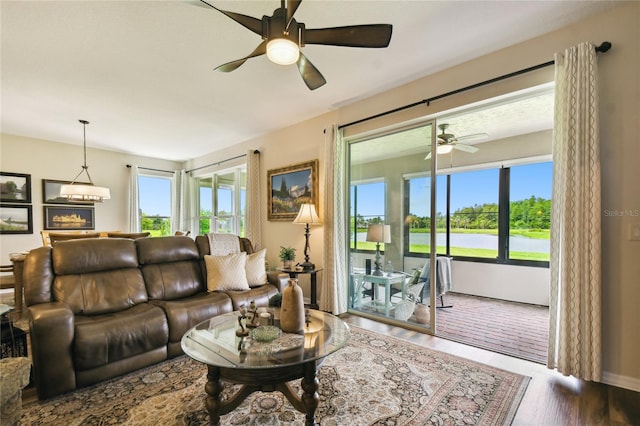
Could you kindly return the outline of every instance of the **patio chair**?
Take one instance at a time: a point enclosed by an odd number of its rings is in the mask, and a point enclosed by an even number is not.
[[[451,258],[444,256],[436,256],[436,297],[439,297],[441,302],[440,306],[436,306],[436,308],[450,308],[454,305],[445,305],[443,297],[447,292],[451,290]],[[424,266],[420,275],[419,282],[424,282],[425,284],[423,290],[422,289],[421,301],[430,300],[430,261],[427,261]]]
[[[424,282],[419,282],[417,283],[409,283],[405,289],[405,298],[395,305],[394,318],[403,321],[407,320],[413,315],[416,305],[418,302],[421,292],[424,286]],[[412,281],[409,277],[406,281]]]

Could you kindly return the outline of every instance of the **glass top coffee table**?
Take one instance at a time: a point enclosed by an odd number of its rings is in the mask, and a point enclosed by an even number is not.
[[[280,391],[297,410],[306,414],[305,425],[315,425],[315,412],[319,402],[317,372],[327,356],[343,347],[349,339],[349,326],[332,314],[310,309],[304,335],[283,333],[275,328],[253,328],[248,337],[236,337],[238,326],[238,312],[233,312],[215,317],[197,325],[185,333],[181,342],[182,349],[188,356],[207,365],[208,369],[207,383],[204,389],[207,395],[206,406],[212,426],[220,423],[220,416],[228,413],[238,407],[247,396],[256,391]],[[222,399],[223,381],[243,385],[236,394],[224,401]],[[287,382],[301,378],[302,395],[297,395]],[[269,332],[275,332],[272,336]]]

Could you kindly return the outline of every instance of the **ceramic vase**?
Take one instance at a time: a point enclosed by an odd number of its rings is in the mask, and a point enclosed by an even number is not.
[[[280,324],[282,331],[289,333],[302,334],[304,333],[305,320],[305,315],[303,293],[301,288],[298,284],[297,280],[289,278],[287,287],[283,290],[281,307],[280,310]]]
[[[414,312],[416,318],[416,322],[420,324],[428,324],[429,322],[429,310],[427,305],[423,304],[416,304]]]

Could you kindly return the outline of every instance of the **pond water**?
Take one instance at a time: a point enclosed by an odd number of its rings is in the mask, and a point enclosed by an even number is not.
[[[498,235],[450,233],[450,243],[452,247],[477,248],[496,250],[498,249]],[[550,253],[550,245],[549,240],[529,238],[520,236],[511,236],[509,240],[510,251],[523,252]],[[410,234],[410,244],[415,244],[428,245],[430,241],[430,234],[424,233],[418,233],[414,234]],[[446,243],[446,233],[436,233],[436,246],[444,246]],[[358,241],[366,241],[366,232],[359,232],[357,235]]]

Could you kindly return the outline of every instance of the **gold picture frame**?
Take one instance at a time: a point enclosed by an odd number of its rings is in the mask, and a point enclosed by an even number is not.
[[[318,159],[285,167],[276,169],[268,170],[268,221],[292,221],[297,215],[301,204],[309,203],[317,205],[318,193]]]

